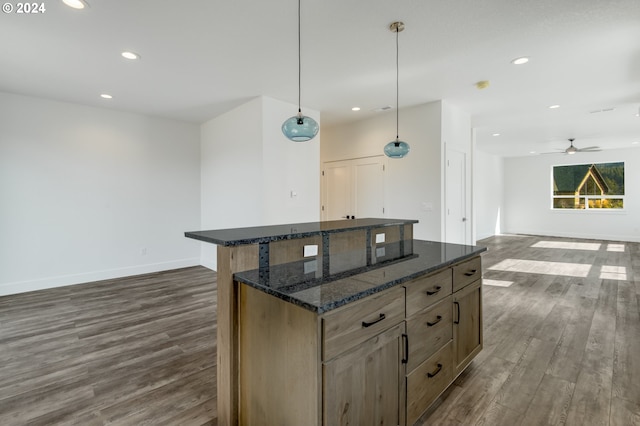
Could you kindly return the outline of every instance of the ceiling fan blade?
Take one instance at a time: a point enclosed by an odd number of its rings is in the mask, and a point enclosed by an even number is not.
[[[578,151],[600,151],[600,147],[596,146],[590,146],[592,147],[578,148]]]

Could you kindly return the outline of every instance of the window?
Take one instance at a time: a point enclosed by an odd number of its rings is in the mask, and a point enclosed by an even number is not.
[[[624,161],[615,163],[587,164],[576,165],[553,166],[553,200],[552,209],[582,209],[586,210],[619,209],[624,209]]]

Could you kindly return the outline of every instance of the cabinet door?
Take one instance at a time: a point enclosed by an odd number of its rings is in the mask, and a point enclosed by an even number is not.
[[[479,352],[482,348],[483,339],[482,334],[482,280],[478,280],[473,283],[454,293],[453,296],[453,317],[454,321],[453,332],[454,354],[454,377],[464,370],[464,369]]]
[[[404,331],[404,322],[368,340],[323,365],[324,384],[323,389],[323,424],[327,426],[350,425],[391,425],[396,426],[404,422],[404,410],[400,409],[400,401],[404,399],[402,380],[404,373],[402,335]]]

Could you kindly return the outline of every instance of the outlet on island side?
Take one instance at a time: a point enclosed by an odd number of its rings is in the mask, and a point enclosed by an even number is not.
[[[303,257],[308,257],[317,256],[318,254],[318,245],[304,245],[303,253]]]

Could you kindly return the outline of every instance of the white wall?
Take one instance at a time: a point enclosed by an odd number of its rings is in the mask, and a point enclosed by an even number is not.
[[[505,158],[504,162],[505,202],[505,215],[504,220],[505,230],[510,233],[517,233],[628,241],[640,241],[640,148],[631,148],[590,153],[580,153],[572,156],[562,155],[544,155],[527,157]],[[601,211],[560,211],[551,209],[551,169],[553,165],[583,164],[625,161],[625,212]]]
[[[385,218],[416,219],[420,222],[414,226],[414,236],[419,239],[440,240],[442,170],[441,165],[441,102],[435,102],[400,110],[400,139],[410,144],[410,153],[403,159],[389,159],[385,180]],[[323,127],[323,142],[321,146],[321,158],[322,162],[380,155],[387,143],[395,139],[396,131],[396,115],[393,110],[372,118],[339,126]],[[432,210],[426,212],[422,207],[423,202],[432,205]]]
[[[195,265],[199,264],[199,248],[183,237],[183,231],[197,229],[200,223],[199,127],[193,124],[4,93],[0,93],[0,295]]]
[[[263,97],[263,178],[263,224],[275,224],[307,222],[320,220],[320,143],[322,136],[321,131],[313,140],[306,142],[292,142],[283,135],[281,128],[282,123],[297,112],[297,106],[267,97]],[[303,113],[313,118],[320,124],[320,114],[316,111],[303,108]],[[291,197],[291,190],[297,195]]]
[[[474,189],[474,196],[476,240],[483,239],[501,233],[503,227],[502,223],[504,214],[503,201],[503,193],[504,189],[503,180],[503,158],[477,150],[475,150],[474,169],[474,177],[473,181]]]
[[[318,221],[320,217],[320,135],[308,142],[298,143],[290,141],[282,134],[281,124],[297,112],[297,106],[265,97],[259,97],[203,124],[201,128],[201,190],[201,230],[274,224]],[[202,242],[201,264],[216,270],[216,246]],[[319,113],[313,110],[303,109],[304,113],[320,122]],[[291,197],[291,191],[296,193],[296,197]]]
[[[471,133],[468,114],[458,112],[456,108],[442,101],[438,101],[409,108],[403,108],[400,112],[400,139],[410,144],[410,153],[404,159],[389,159],[385,186],[385,216],[391,218],[416,219],[420,222],[414,226],[414,236],[419,239],[441,241],[443,236],[444,182],[444,155],[443,146],[445,141],[467,153],[471,150]],[[321,148],[321,156],[322,162],[380,155],[388,142],[395,139],[396,115],[393,110],[370,119],[338,126],[323,127],[323,142]]]

